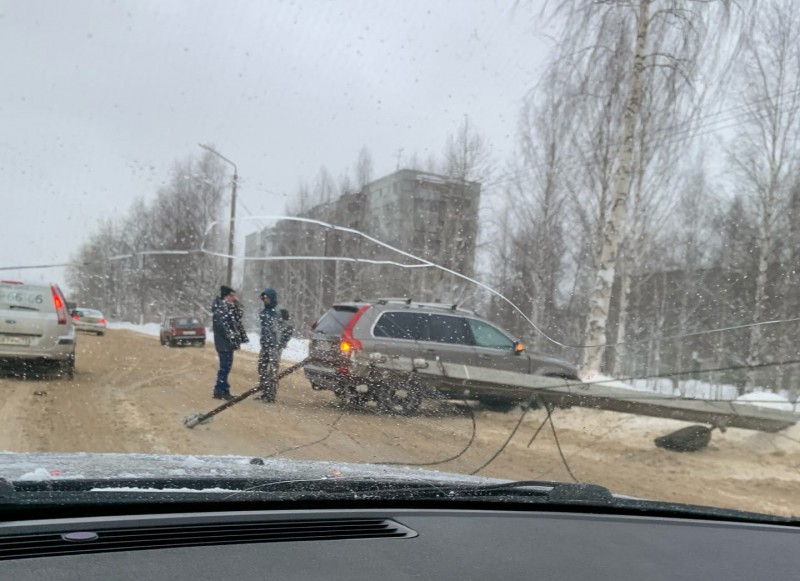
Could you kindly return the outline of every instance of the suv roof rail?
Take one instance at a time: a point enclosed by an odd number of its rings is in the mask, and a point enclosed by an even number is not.
[[[389,303],[398,303],[421,308],[433,308],[467,313],[479,316],[475,311],[459,308],[458,303],[428,302],[422,302],[414,301],[410,298],[397,297],[397,298],[388,297],[375,299],[374,302],[381,305],[385,305]]]
[[[390,302],[400,302],[411,305],[412,299],[409,297],[384,297],[376,299],[376,302],[380,304],[386,304]]]
[[[426,302],[418,302],[413,304],[417,305],[416,306],[428,308],[437,308],[449,310],[454,311],[463,311],[468,312],[463,309],[459,309],[457,303]]]

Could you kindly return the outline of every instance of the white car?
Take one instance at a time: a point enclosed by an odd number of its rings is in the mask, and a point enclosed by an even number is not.
[[[23,367],[36,364],[55,367],[67,378],[72,378],[75,367],[75,332],[73,322],[69,315],[64,295],[57,284],[27,284],[17,281],[0,281],[0,368]]]
[[[82,307],[78,307],[72,311],[73,324],[76,330],[81,331],[85,331],[95,333],[100,337],[106,332],[106,320],[102,312],[95,309]]]

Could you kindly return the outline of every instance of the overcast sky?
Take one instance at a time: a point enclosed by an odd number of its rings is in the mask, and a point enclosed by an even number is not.
[[[21,1],[0,0],[0,163],[3,243],[0,247],[0,266],[64,262],[91,233],[101,217],[120,217],[138,195],[151,200],[176,160],[201,153],[198,142],[212,143],[240,167],[242,204],[256,214],[281,212],[300,179],[311,181],[323,163],[336,176],[353,165],[362,144],[371,148],[376,177],[394,170],[401,147],[406,154],[441,152],[448,133],[455,130],[465,114],[483,131],[501,160],[513,147],[516,121],[523,95],[536,83],[549,43],[536,23],[539,2],[533,1],[515,9],[513,0],[293,2],[255,1]]]

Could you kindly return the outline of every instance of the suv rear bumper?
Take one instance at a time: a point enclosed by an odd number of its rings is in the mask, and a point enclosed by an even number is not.
[[[307,365],[304,369],[305,376],[315,389],[322,390],[336,390],[347,377],[337,373],[335,370],[319,366]]]

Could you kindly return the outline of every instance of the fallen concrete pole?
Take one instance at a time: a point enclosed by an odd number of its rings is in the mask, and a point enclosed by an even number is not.
[[[536,399],[540,402],[555,406],[577,406],[706,424],[723,429],[732,427],[776,433],[800,421],[800,415],[791,412],[730,401],[690,399],[624,388],[605,381],[584,382],[504,371],[418,358],[388,357],[376,352],[355,358],[354,376],[365,378],[376,372],[418,373],[421,378],[433,376],[437,378],[437,387],[445,396],[457,399],[473,397],[476,393],[491,394],[521,401]]]

